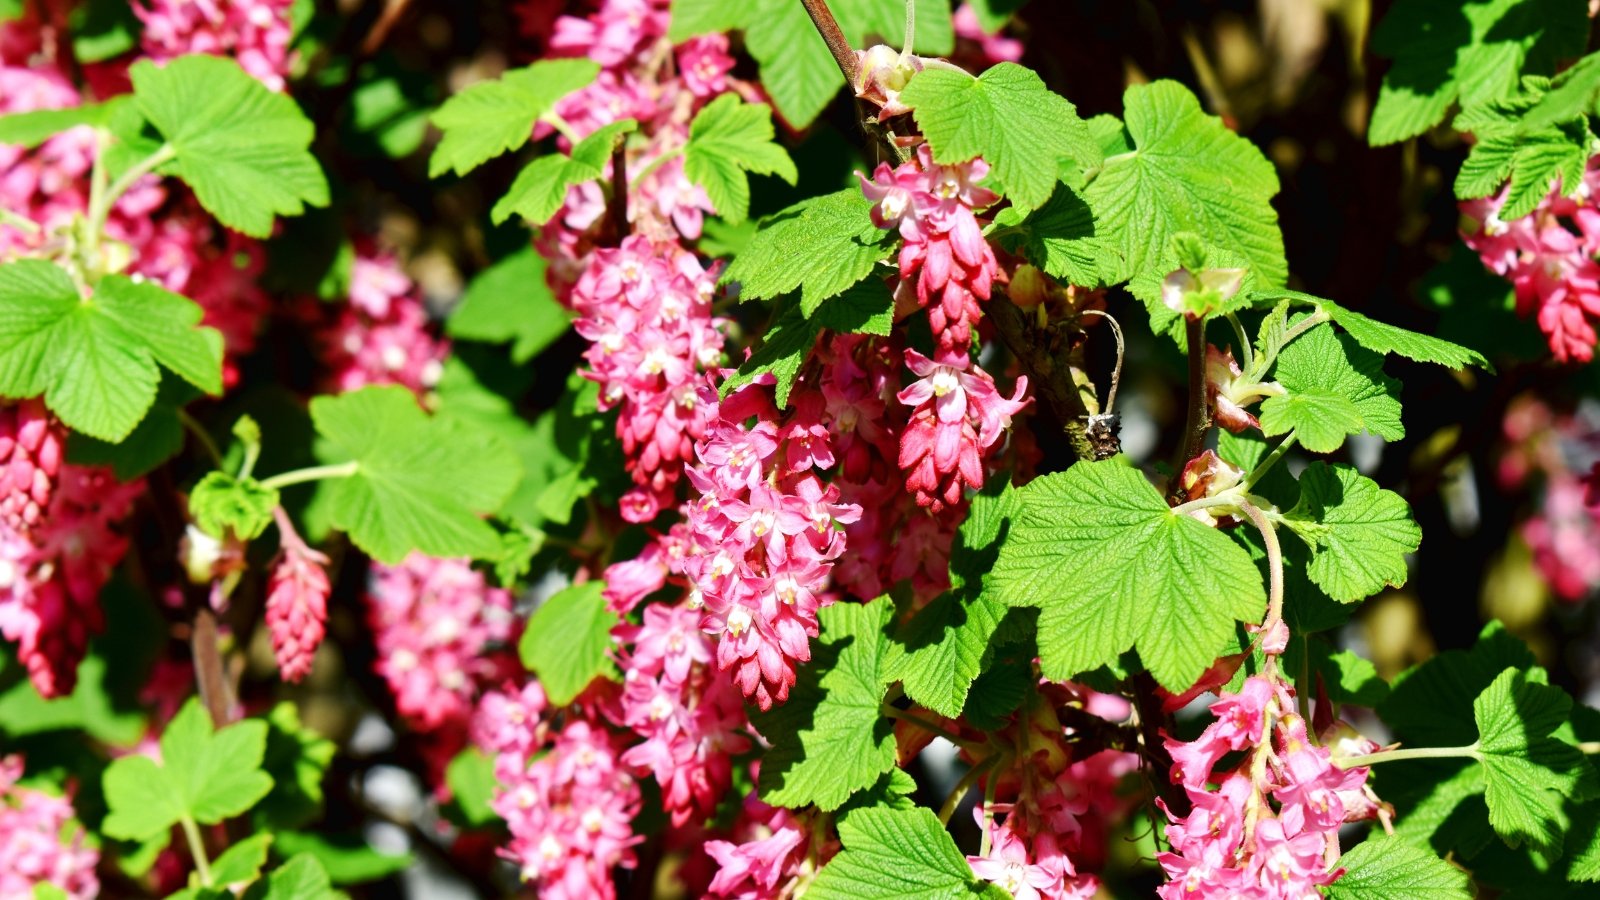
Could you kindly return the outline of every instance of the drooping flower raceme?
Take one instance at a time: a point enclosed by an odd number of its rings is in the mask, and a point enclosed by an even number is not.
[[[289,682],[299,682],[310,671],[314,655],[325,634],[326,604],[331,588],[326,570],[329,558],[304,544],[281,507],[274,511],[280,542],[280,552],[272,568],[265,605],[265,617],[282,677]]]
[[[898,392],[899,402],[914,408],[900,445],[899,463],[906,473],[906,489],[914,493],[919,503],[936,511],[960,505],[965,488],[981,489],[985,477],[984,453],[995,446],[1011,425],[1011,418],[1026,406],[1027,377],[1018,377],[1014,396],[1008,399],[999,393],[991,377],[963,354],[950,357],[948,363],[938,363],[908,348],[905,362],[920,379]]]
[[[23,760],[17,756],[0,757],[0,898],[29,898],[37,896],[36,889],[47,885],[58,889],[73,900],[90,900],[99,894],[99,885],[95,870],[99,857],[98,851],[87,844],[85,830],[78,821],[70,798],[18,785],[23,773]]]

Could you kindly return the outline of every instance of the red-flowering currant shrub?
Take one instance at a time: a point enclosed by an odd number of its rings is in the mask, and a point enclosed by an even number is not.
[[[1600,891],[1600,644],[1589,599],[1600,591],[1600,200],[1600,60],[1583,0],[1329,4],[1118,5],[1018,0],[532,0],[464,4],[295,0],[0,0],[0,898],[453,896],[796,898],[1574,898]]]

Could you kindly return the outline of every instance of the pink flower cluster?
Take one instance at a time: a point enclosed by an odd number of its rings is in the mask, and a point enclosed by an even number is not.
[[[1600,506],[1595,473],[1600,459],[1600,432],[1594,413],[1558,414],[1537,398],[1523,396],[1511,404],[1502,427],[1509,446],[1499,462],[1499,481],[1508,490],[1524,488],[1535,475],[1542,481],[1542,498],[1536,511],[1521,525],[1520,534],[1533,554],[1533,564],[1559,598],[1570,603],[1582,600],[1600,589]]]
[[[806,873],[813,858],[820,864],[837,852],[837,843],[816,832],[799,814],[787,809],[772,807],[764,803],[753,792],[747,796],[739,818],[732,830],[735,840],[714,839],[705,842],[705,851],[718,865],[705,896],[717,900],[762,900],[787,896],[786,888],[798,877]]]
[[[1593,357],[1597,336],[1592,320],[1600,316],[1600,229],[1600,209],[1595,206],[1594,193],[1600,186],[1600,168],[1592,161],[1575,197],[1564,197],[1558,184],[1530,215],[1506,222],[1500,216],[1507,190],[1493,197],[1462,202],[1464,242],[1479,254],[1486,267],[1513,282],[1518,312],[1523,315],[1533,314],[1546,335],[1554,357],[1561,362],[1589,362]]]
[[[1377,817],[1380,805],[1366,785],[1367,767],[1339,768],[1330,750],[1309,739],[1306,721],[1294,713],[1293,689],[1265,677],[1252,675],[1237,694],[1224,693],[1210,708],[1216,718],[1194,742],[1165,741],[1174,761],[1173,782],[1181,785],[1193,808],[1184,817],[1170,816],[1166,833],[1173,850],[1157,856],[1169,879],[1157,892],[1164,898],[1244,898],[1248,900],[1299,900],[1320,896],[1319,888],[1335,881],[1344,871],[1336,867],[1340,825]],[[1241,751],[1246,755],[1233,770],[1219,771],[1215,766],[1224,756]],[[1376,745],[1365,741],[1359,752],[1376,751]]]
[[[321,340],[325,356],[324,361],[332,373],[333,390],[344,392],[375,384],[399,384],[422,396],[438,384],[450,346],[436,335],[418,288],[391,257],[359,250],[352,266],[348,303],[338,308],[333,321],[322,326]],[[319,301],[308,301],[315,316],[323,313]]]
[[[19,785],[24,770],[22,758],[16,756],[0,757],[0,898],[34,898],[36,888],[43,885],[55,886],[73,900],[90,900],[99,894],[99,884],[95,872],[99,859],[99,851],[87,844],[84,828],[76,820],[70,797],[55,795]]]
[[[295,0],[147,0],[148,5],[134,2],[131,7],[143,24],[141,36],[142,48],[147,57],[159,62],[194,53],[234,57],[248,73],[273,90],[285,90],[285,77],[296,60],[289,47],[293,35],[290,16]]]
[[[465,560],[439,559],[414,553],[397,566],[374,564],[368,593],[369,617],[378,656],[376,670],[390,684],[399,712],[421,731],[464,728],[472,716],[473,704],[482,685],[498,683],[508,667],[502,648],[515,637],[510,595],[505,590],[488,586],[483,575],[473,570]]]
[[[716,279],[704,270],[696,257],[673,242],[656,242],[637,234],[624,240],[619,248],[595,251],[571,295],[579,318],[574,327],[591,345],[584,355],[591,367],[583,375],[599,383],[601,409],[618,408],[617,432],[634,486],[622,499],[621,512],[626,521],[646,522],[676,502],[676,486],[716,403],[701,404],[698,392],[709,382],[705,373],[720,362],[723,340],[710,309]]]
[[[871,180],[859,175],[865,195],[875,202],[871,217],[880,228],[897,228],[903,240],[899,256],[900,279],[897,295],[903,304],[912,301],[925,308],[936,343],[933,359],[907,349],[905,362],[920,379],[899,393],[900,402],[914,409],[902,437],[898,462],[906,474],[906,488],[935,513],[961,504],[964,490],[983,486],[985,457],[1010,426],[1011,417],[1025,407],[1026,378],[1019,378],[1013,398],[1001,396],[991,377],[972,361],[973,331],[983,313],[978,301],[989,299],[1000,266],[984,237],[974,211],[993,205],[999,197],[976,184],[988,174],[988,165],[980,158],[958,165],[936,165],[929,145],[921,144],[914,159],[894,169],[881,163]]]
[[[692,584],[691,606],[705,609],[703,628],[718,636],[717,665],[731,673],[741,692],[764,710],[786,699],[796,676],[796,666],[810,659],[809,638],[818,635],[817,610],[835,599],[828,591],[830,570],[845,549],[846,537],[834,524],[848,524],[860,517],[860,507],[839,503],[839,488],[823,483],[817,474],[835,464],[829,433],[820,418],[822,404],[791,395],[793,413],[785,418],[774,408],[768,387],[749,384],[724,399],[696,452],[701,465],[686,470],[699,496],[688,505],[690,546],[680,565]],[[715,393],[707,386],[701,397],[708,406],[716,404]]]
[[[281,507],[274,511],[281,549],[272,569],[265,606],[265,617],[282,678],[290,682],[298,682],[310,672],[315,652],[325,635],[326,604],[331,588],[325,568],[329,561],[325,555],[307,546],[294,529]]]
[[[0,635],[18,644],[17,652],[39,693],[47,698],[70,693],[90,637],[104,626],[98,594],[127,549],[127,539],[114,530],[143,492],[143,483],[118,484],[108,470],[66,464],[62,461],[65,433],[36,399],[0,409]]]
[[[554,900],[609,900],[617,895],[610,874],[616,866],[632,867],[635,862],[632,848],[642,839],[633,834],[633,820],[643,805],[639,788],[621,757],[623,738],[603,724],[611,701],[603,696],[586,697],[564,711],[559,728],[542,721],[547,701],[538,683],[530,683],[519,691],[487,693],[473,723],[474,743],[494,756],[498,787],[491,804],[508,825],[512,839],[501,854],[519,864],[523,878],[534,883],[539,895]]]

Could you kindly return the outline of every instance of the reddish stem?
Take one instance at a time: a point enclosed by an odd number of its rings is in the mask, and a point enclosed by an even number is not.
[[[858,68],[855,54],[838,23],[825,0],[801,0],[804,6],[829,49],[851,89],[855,90]]]

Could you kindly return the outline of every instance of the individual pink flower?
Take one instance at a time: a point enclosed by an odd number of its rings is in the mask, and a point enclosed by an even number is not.
[[[737,840],[707,840],[705,850],[718,865],[718,870],[709,887],[707,896],[719,900],[755,900],[780,896],[782,886],[799,874],[815,838],[796,814],[788,809],[769,807],[752,793],[747,797],[734,831]],[[833,849],[824,843],[823,851]]]
[[[280,541],[280,551],[272,569],[265,606],[265,617],[282,677],[288,682],[298,682],[310,671],[314,655],[324,636],[327,599],[331,589],[325,567],[329,561],[325,555],[308,547],[294,529],[282,507],[274,510]]]
[[[906,472],[906,487],[916,495],[918,503],[936,511],[961,504],[964,488],[981,489],[985,473],[983,457],[1009,429],[1012,417],[1026,407],[1026,377],[1018,377],[1015,395],[1009,399],[1000,394],[988,374],[962,356],[942,365],[908,348],[905,363],[921,379],[900,390],[896,399],[914,409],[900,445],[899,465]]]
[[[100,887],[95,871],[99,861],[99,852],[87,842],[85,828],[77,821],[70,795],[63,796],[19,785],[24,770],[22,758],[13,755],[0,759],[0,898],[30,898],[36,896],[36,889],[45,885],[53,886],[74,900],[90,900],[98,895]]]

